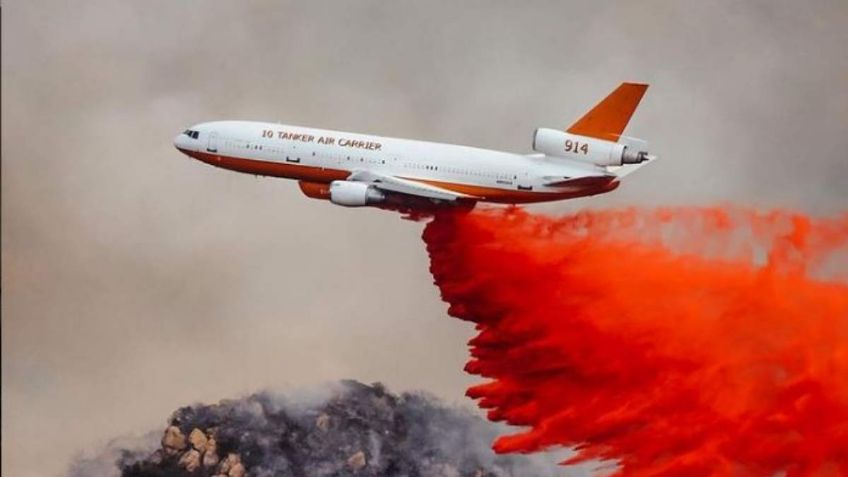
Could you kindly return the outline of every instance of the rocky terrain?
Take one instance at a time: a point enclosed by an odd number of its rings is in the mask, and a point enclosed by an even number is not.
[[[420,393],[391,394],[380,384],[366,385],[353,381],[343,381],[314,392],[296,396],[264,392],[236,400],[226,400],[216,404],[184,407],[173,413],[155,449],[112,449],[92,459],[80,459],[69,472],[70,477],[111,474],[126,477],[174,477],[357,476],[461,477],[512,476],[552,476],[557,469],[550,461],[521,456],[497,456],[488,447],[499,431],[496,426],[464,410],[444,405],[434,398]]]

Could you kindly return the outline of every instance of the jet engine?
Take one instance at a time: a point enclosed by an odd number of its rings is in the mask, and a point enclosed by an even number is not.
[[[385,201],[385,194],[378,189],[368,184],[357,182],[340,180],[330,182],[329,195],[330,201],[335,204],[344,206],[353,207],[364,206]]]
[[[619,166],[627,164],[639,164],[652,158],[647,152],[634,150],[627,145],[585,136],[576,135],[561,131],[539,127],[534,133],[533,150],[547,155],[566,158],[579,161],[591,163],[600,166]]]

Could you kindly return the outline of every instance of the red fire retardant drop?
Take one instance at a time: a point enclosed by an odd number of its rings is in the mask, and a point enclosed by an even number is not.
[[[493,445],[497,452],[534,452],[554,446],[574,447],[578,453],[565,464],[600,459],[618,463],[605,471],[614,475],[657,476],[744,475],[848,475],[848,229],[848,215],[832,219],[812,219],[799,214],[777,212],[762,214],[745,210],[720,208],[600,211],[552,219],[513,208],[438,215],[426,227],[424,236],[431,259],[431,271],[452,316],[476,323],[479,334],[469,342],[472,357],[465,369],[490,380],[467,390],[492,419],[527,427],[524,432],[499,438]]]

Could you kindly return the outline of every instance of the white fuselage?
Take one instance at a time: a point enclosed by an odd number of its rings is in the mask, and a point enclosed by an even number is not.
[[[354,173],[365,171],[377,174],[411,180],[463,194],[472,200],[506,203],[536,202],[599,194],[613,189],[619,184],[614,176],[594,165],[577,163],[539,154],[525,155],[471,147],[318,129],[272,123],[245,121],[220,121],[199,124],[175,138],[175,146],[184,153],[209,164],[241,172],[301,180],[301,188],[312,197],[303,185],[322,184],[345,179]],[[553,186],[558,180],[575,177],[596,178],[600,180]]]

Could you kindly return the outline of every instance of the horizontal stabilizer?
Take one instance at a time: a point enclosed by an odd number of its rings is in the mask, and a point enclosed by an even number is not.
[[[648,155],[647,160],[638,164],[627,164],[622,166],[606,167],[606,170],[616,175],[620,179],[653,162],[659,159],[658,157],[653,155]]]

